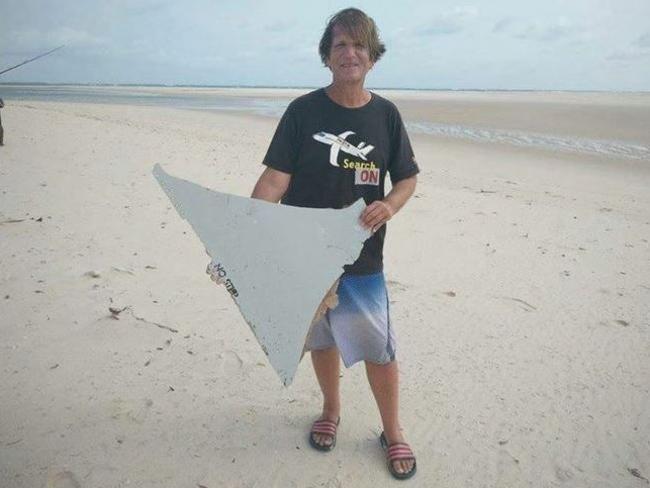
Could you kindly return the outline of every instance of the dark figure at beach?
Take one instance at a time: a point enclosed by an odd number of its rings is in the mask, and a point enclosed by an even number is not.
[[[0,146],[2,146],[4,145],[3,140],[3,129],[1,119],[1,115],[0,117]],[[0,97],[0,109],[4,107],[4,103],[2,99]]]

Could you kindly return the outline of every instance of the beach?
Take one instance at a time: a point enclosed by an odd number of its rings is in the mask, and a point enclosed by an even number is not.
[[[342,417],[335,450],[324,455],[307,444],[308,428],[321,412],[320,393],[308,358],[304,357],[292,386],[284,388],[226,290],[214,284],[204,272],[209,257],[187,223],[181,220],[150,172],[156,162],[173,175],[219,191],[248,196],[262,169],[261,162],[279,119],[253,111],[185,109],[152,105],[58,102],[4,98],[5,147],[0,147],[0,314],[2,394],[0,398],[0,487],[369,487],[398,485],[389,475],[378,439],[382,425],[361,364],[342,371]],[[384,262],[401,374],[401,417],[405,435],[417,455],[418,471],[409,486],[472,487],[642,487],[650,481],[650,93],[425,92],[378,91],[398,104],[408,128],[421,172],[414,197],[388,225]],[[279,106],[307,90],[222,89],[219,96],[268,98]]]

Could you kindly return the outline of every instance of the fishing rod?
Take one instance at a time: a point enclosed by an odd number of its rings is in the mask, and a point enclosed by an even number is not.
[[[48,55],[64,47],[65,47],[65,45],[61,45],[51,50],[24,61],[16,65],[0,71],[0,75],[31,62]]]

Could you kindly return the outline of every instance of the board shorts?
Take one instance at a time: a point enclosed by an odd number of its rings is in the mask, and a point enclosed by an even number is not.
[[[362,360],[378,364],[387,364],[395,359],[395,337],[390,323],[388,295],[383,272],[366,275],[358,275],[342,274],[337,290],[338,304],[335,308],[331,309],[312,327],[305,346],[305,350],[320,350],[337,347],[344,363],[347,368]]]

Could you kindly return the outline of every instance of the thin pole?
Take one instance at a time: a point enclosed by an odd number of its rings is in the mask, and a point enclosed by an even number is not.
[[[29,59],[22,62],[16,65],[1,71],[0,70],[0,75],[26,64],[33,61],[48,55],[64,47],[65,47],[65,45],[61,45],[61,46],[55,48],[49,51]]]

